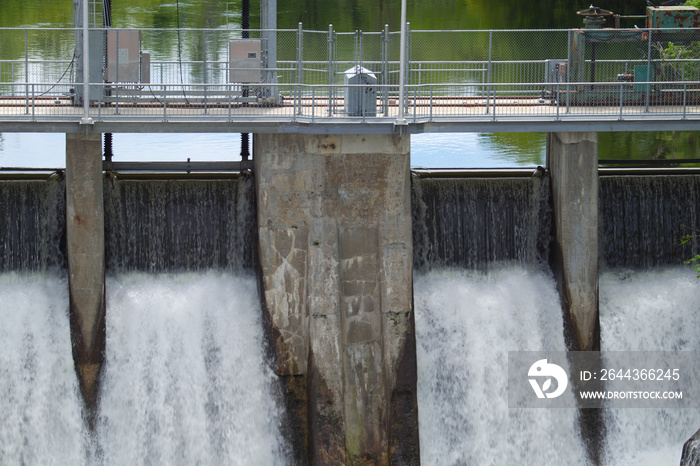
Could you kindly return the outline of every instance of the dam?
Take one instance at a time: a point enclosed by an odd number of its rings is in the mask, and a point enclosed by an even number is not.
[[[380,439],[377,450],[403,451],[398,463],[506,462],[524,448],[533,462],[555,458],[570,464],[591,464],[574,409],[550,414],[493,405],[484,397],[493,382],[505,390],[502,372],[480,373],[479,366],[502,367],[503,351],[533,349],[565,350],[578,343],[564,331],[567,317],[554,271],[557,243],[552,171],[521,171],[508,178],[478,171],[443,174],[408,170],[404,158],[398,168],[370,177],[353,177],[351,160],[339,164],[344,168],[339,180],[330,177],[328,158],[340,155],[325,155],[331,139],[322,139],[315,152],[305,145],[307,160],[290,165],[290,155],[269,162],[274,169],[251,172],[159,175],[101,172],[104,217],[104,348],[91,394],[74,371],[69,313],[67,178],[63,173],[35,176],[35,180],[5,178],[0,183],[3,205],[13,205],[2,225],[2,291],[13,317],[7,320],[5,372],[9,399],[24,401],[7,405],[4,459],[41,460],[59,452],[77,465],[155,459],[179,462],[183,447],[193,459],[249,464],[320,463],[319,455],[341,455],[349,463],[345,395],[362,390],[341,374],[332,373],[350,362],[345,357],[369,357],[382,347],[371,340],[352,340],[377,326],[386,332],[370,338],[401,343],[393,405],[371,395],[366,403],[374,401],[355,423]],[[679,264],[698,249],[696,244],[680,248],[675,240],[683,225],[694,224],[700,179],[692,170],[654,170],[653,174],[623,174],[594,167],[598,202],[595,259],[600,269],[599,340],[590,341],[605,350],[697,350],[692,332],[698,283]],[[694,427],[694,410],[649,413],[648,410],[620,410],[606,417],[607,432],[599,464],[626,464],[629,458],[675,458]],[[390,173],[403,173],[382,203],[408,200],[387,226],[342,221],[342,209],[370,222],[377,189],[365,187]],[[409,414],[400,436],[385,438],[384,421],[370,415],[393,409],[395,414]],[[670,420],[663,439],[654,430],[646,442],[629,435],[656,415]],[[564,453],[547,449],[529,450],[539,434],[578,446]],[[71,419],[61,450],[43,442],[55,423]],[[401,299],[397,290],[410,290],[409,301],[372,323],[372,308]],[[652,314],[644,318],[657,323],[642,332],[633,309],[665,308],[662,320]],[[399,236],[381,247],[384,227],[411,239],[410,248],[396,248]],[[407,281],[390,286],[389,268],[414,271]],[[283,229],[279,222],[291,215],[288,205],[302,206],[302,217]],[[323,161],[307,182],[296,167],[309,167],[314,158]],[[294,138],[276,146],[275,157],[300,145]],[[65,399],[59,419],[46,413],[53,412],[53,398]],[[416,343],[412,363],[406,364],[407,341]],[[493,445],[501,423],[510,435]],[[261,196],[278,211],[262,214]],[[380,445],[407,442],[406,451]],[[337,148],[359,147],[334,138]],[[374,257],[401,259],[401,267]],[[359,154],[363,175],[371,164]],[[279,309],[294,309],[298,316],[280,314]],[[387,380],[369,378],[387,390]],[[134,448],[113,448],[126,442]]]
[[[229,82],[230,56],[183,64],[152,55],[149,81],[90,76],[89,35],[74,27],[57,35],[89,51],[81,56],[83,79],[62,84],[55,63],[35,75],[30,53],[14,59],[0,86],[0,131],[66,133],[66,168],[33,176],[19,170],[4,170],[1,181],[0,293],[5,304],[2,374],[4,426],[0,432],[0,462],[88,464],[172,463],[273,464],[511,464],[523,457],[528,464],[612,464],[678,462],[683,442],[697,430],[695,410],[601,412],[591,430],[584,409],[530,410],[508,408],[505,371],[508,351],[696,351],[697,280],[675,265],[698,253],[697,239],[682,248],[676,244],[685,227],[696,228],[700,176],[695,169],[612,172],[598,167],[598,133],[608,130],[697,129],[696,81],[683,71],[696,60],[636,55],[640,46],[652,50],[658,40],[686,40],[694,28],[647,28],[643,31],[413,31],[408,56],[398,57],[397,32],[338,34],[334,31],[291,30],[261,29],[260,40],[282,43],[274,63],[259,64],[260,82]],[[410,136],[424,132],[547,131],[547,163],[537,169],[501,172],[411,170]],[[253,159],[223,164],[116,162],[105,153],[106,133],[164,133],[187,132],[253,132]],[[489,45],[485,56],[428,60],[418,54],[423,36],[473,37]],[[207,50],[233,47],[229,31],[141,31],[140,40],[194,33]],[[546,41],[559,45],[533,57],[499,56],[499,44],[516,39]],[[89,29],[118,49],[139,34],[96,26]],[[0,30],[29,47],[32,36],[51,37],[45,30]],[[320,39],[327,48],[322,55],[305,52]],[[645,328],[638,328],[638,309],[646,309]],[[674,65],[680,74],[653,74]],[[636,68],[632,82],[616,78]],[[663,436],[655,427],[662,418]]]

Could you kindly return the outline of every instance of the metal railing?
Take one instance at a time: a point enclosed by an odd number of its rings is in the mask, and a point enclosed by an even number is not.
[[[277,62],[260,69],[260,76],[274,75],[276,79],[265,82],[235,82],[237,69],[229,56],[229,41],[240,39],[240,30],[216,29],[141,29],[139,50],[151,52],[147,82],[90,82],[88,115],[96,121],[177,121],[181,120],[322,122],[331,120],[370,123],[396,119],[402,105],[408,122],[456,121],[460,120],[495,121],[520,119],[567,120],[646,118],[693,119],[700,113],[700,29],[410,31],[406,43],[405,82],[400,82],[399,37],[394,31],[366,32],[305,31],[300,27],[295,30],[277,30]],[[74,120],[81,116],[82,85],[74,53],[78,33],[76,29],[0,28],[0,41],[5,44],[0,53],[0,121]],[[106,37],[106,29],[92,29],[96,37]],[[262,37],[261,31],[250,31],[250,38]],[[108,68],[101,54],[97,67]],[[114,53],[117,69],[121,53]]]

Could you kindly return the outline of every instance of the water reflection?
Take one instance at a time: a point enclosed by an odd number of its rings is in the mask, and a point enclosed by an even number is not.
[[[501,168],[532,167],[545,164],[545,133],[444,133],[442,134],[420,134],[411,136],[411,163],[414,168]]]

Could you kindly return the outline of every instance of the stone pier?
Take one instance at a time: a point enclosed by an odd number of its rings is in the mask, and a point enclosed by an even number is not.
[[[101,134],[66,134],[66,185],[67,249],[70,301],[70,320],[73,355],[83,397],[88,411],[95,407],[100,369],[104,357],[105,341],[105,322],[104,279],[105,271],[104,248],[104,221],[101,144]]]
[[[409,136],[389,135],[346,135],[254,134],[254,157],[258,206],[259,249],[264,306],[277,374],[286,382],[288,405],[296,408],[292,418],[297,460],[314,464],[419,464],[417,413],[415,341],[412,293],[412,249]]]
[[[591,132],[577,133],[549,133],[547,144],[547,162],[551,174],[556,232],[556,257],[553,269],[558,277],[565,317],[570,328],[568,337],[570,349],[580,351],[600,351],[600,333],[598,299],[598,173],[597,160],[598,142],[597,133]]]
[[[547,162],[551,177],[556,235],[552,268],[557,281],[564,315],[565,337],[569,351],[600,351],[600,333],[598,291],[598,143],[597,133],[585,132],[581,133],[547,133]],[[601,464],[604,447],[605,426],[599,409],[579,409],[579,426],[591,464]],[[595,380],[590,382],[574,381],[580,390],[590,390],[603,389],[602,382]],[[579,370],[600,371],[598,366],[572,367],[572,374]]]

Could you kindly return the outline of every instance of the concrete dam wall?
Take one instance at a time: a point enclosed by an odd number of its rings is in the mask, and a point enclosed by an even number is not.
[[[416,341],[413,273],[422,275],[449,269],[497,274],[500,278],[488,278],[489,287],[535,287],[545,304],[511,308],[510,314],[495,319],[506,327],[531,312],[540,316],[539,325],[521,325],[520,338],[547,338],[568,324],[567,348],[592,349],[600,346],[598,315],[598,267],[645,267],[677,263],[698,252],[697,241],[684,249],[676,246],[681,223],[696,227],[700,176],[598,177],[594,139],[587,134],[552,141],[549,172],[533,171],[532,177],[439,179],[410,174],[408,136],[339,136],[255,135],[254,173],[227,179],[134,179],[102,171],[93,159],[85,162],[96,176],[87,177],[80,161],[69,162],[65,179],[55,176],[45,181],[0,181],[0,198],[6,214],[1,225],[0,272],[58,271],[59,276],[68,275],[72,349],[89,428],[106,429],[100,398],[119,404],[118,374],[109,365],[144,357],[158,359],[169,351],[148,353],[148,342],[165,345],[157,320],[138,330],[138,312],[151,314],[148,288],[131,282],[130,274],[173,296],[188,287],[179,281],[153,282],[147,276],[219,273],[257,277],[260,309],[238,310],[256,314],[261,334],[249,341],[262,346],[249,356],[260,361],[261,385],[270,396],[259,403],[278,407],[266,414],[273,424],[263,431],[287,440],[275,450],[276,460],[296,464],[419,464],[441,456],[432,444],[423,455],[419,433],[419,378],[424,374],[416,359]],[[168,324],[185,345],[188,325],[202,342],[202,368],[188,369],[221,384],[215,374],[227,341],[226,333],[214,335],[216,316],[226,315],[226,304],[216,302],[201,323]],[[421,280],[420,302],[449,307],[460,303],[435,301],[432,290],[460,280],[430,276]],[[109,345],[127,344],[122,320],[145,339],[132,345],[143,350],[112,358]],[[70,142],[68,152],[93,153],[99,150],[96,138]],[[200,287],[234,302],[243,299],[225,292],[227,285],[216,277],[216,286],[198,282]],[[203,408],[207,419],[225,421],[223,401],[212,401]],[[184,301],[197,308],[189,298],[178,298],[163,305],[163,320]],[[439,359],[448,354],[431,343],[418,352]],[[213,446],[222,441],[220,424],[211,427]],[[518,295],[492,296],[508,308]],[[80,197],[87,192],[100,193],[94,206]],[[567,436],[580,437],[572,420],[567,418]],[[535,275],[522,280],[518,268],[539,270]],[[433,316],[425,329],[430,333],[442,328]],[[481,284],[467,287],[489,302]],[[132,317],[109,321],[109,309]],[[460,329],[460,340],[473,338],[470,327]],[[457,399],[472,388],[461,385],[452,395]],[[83,241],[81,235],[93,236],[96,230],[103,241]],[[552,347],[564,347],[561,330]],[[173,378],[165,361],[160,375]],[[563,312],[550,313],[559,298]],[[86,272],[82,263],[103,265]],[[437,374],[440,380],[452,381],[452,374]],[[93,296],[86,309],[81,294]],[[203,386],[198,389],[206,397],[214,396]],[[247,296],[249,283],[237,292]],[[274,372],[274,384],[265,378]]]

